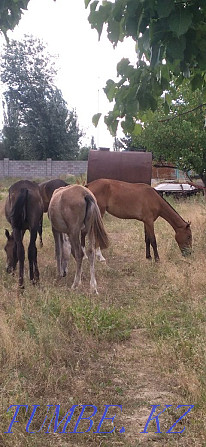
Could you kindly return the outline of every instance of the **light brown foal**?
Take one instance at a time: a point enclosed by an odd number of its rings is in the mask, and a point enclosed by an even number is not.
[[[76,272],[72,288],[73,289],[77,288],[81,283],[82,260],[84,255],[80,240],[82,234],[84,238],[88,236],[88,248],[87,252],[90,265],[90,288],[97,293],[97,286],[94,267],[95,255],[95,246],[97,245],[104,249],[108,247],[108,237],[104,227],[99,209],[94,195],[86,188],[80,185],[72,185],[70,186],[62,187],[54,191],[48,209],[48,213],[52,226],[53,235],[54,235],[57,266],[59,276],[64,276],[66,273],[66,266],[70,252],[71,251],[76,261]]]

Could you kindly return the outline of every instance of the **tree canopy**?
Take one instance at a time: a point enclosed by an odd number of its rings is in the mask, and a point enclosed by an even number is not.
[[[145,121],[149,119],[152,111],[157,110],[158,100],[164,92],[169,90],[171,80],[176,87],[184,82],[185,78],[189,80],[189,84],[192,91],[198,88],[202,90],[202,102],[206,97],[206,4],[205,0],[117,0],[113,1],[103,0],[85,0],[85,6],[90,5],[89,21],[92,27],[96,29],[100,37],[105,24],[108,38],[114,46],[125,38],[130,36],[135,41],[137,56],[137,64],[135,68],[128,59],[122,59],[117,66],[117,74],[120,79],[117,83],[109,79],[105,88],[105,92],[109,100],[114,102],[113,110],[105,117],[105,121],[111,133],[115,134],[119,120],[124,131],[136,134],[141,130],[137,120]],[[170,110],[171,98],[168,94],[164,96],[164,105],[166,113]],[[99,114],[94,117],[94,123],[98,124]]]
[[[76,113],[74,110],[69,111],[66,103],[62,96],[61,91],[56,87],[54,82],[56,73],[55,66],[44,45],[39,39],[35,39],[31,36],[26,36],[23,41],[12,40],[5,46],[5,50],[1,64],[1,79],[4,85],[4,126],[3,131],[4,143],[9,157],[16,159],[44,159],[48,157],[56,159],[73,159],[78,157],[79,147],[79,141],[82,135],[78,125]]]
[[[162,105],[160,104],[151,121],[145,125],[140,135],[129,139],[130,145],[137,147],[145,147],[153,153],[155,160],[160,161],[171,161],[178,167],[187,171],[191,170],[196,171],[206,186],[206,130],[205,132],[206,121],[205,114],[202,107],[196,107],[201,101],[202,92],[197,88],[194,93],[189,89],[188,82],[183,85],[179,86],[177,90],[173,93],[174,99],[171,105],[171,109],[170,113],[167,117],[163,114]]]

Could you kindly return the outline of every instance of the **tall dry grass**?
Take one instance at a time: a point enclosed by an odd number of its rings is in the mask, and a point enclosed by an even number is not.
[[[111,245],[105,253],[107,265],[96,263],[96,267],[99,296],[89,295],[89,264],[84,260],[82,286],[78,292],[71,292],[70,288],[74,277],[75,263],[71,260],[68,276],[60,281],[56,281],[56,267],[54,257],[54,247],[49,220],[44,216],[43,249],[38,248],[38,258],[41,277],[39,287],[29,285],[27,260],[25,267],[26,271],[25,290],[23,294],[17,294],[17,277],[8,276],[5,271],[4,230],[7,226],[4,215],[5,188],[2,187],[0,205],[0,244],[1,248],[0,269],[0,340],[1,366],[0,373],[1,393],[0,446],[24,447],[57,446],[61,447],[90,445],[107,447],[111,445],[125,446],[154,445],[204,446],[206,397],[205,392],[205,380],[206,362],[205,356],[206,246],[206,211],[204,199],[196,198],[172,204],[185,220],[190,220],[193,234],[193,255],[187,259],[183,258],[175,241],[173,229],[160,218],[155,225],[161,263],[146,262],[143,229],[142,223],[134,221],[125,221],[106,215],[104,221],[111,240]],[[98,410],[94,425],[96,429],[106,404],[123,405],[123,414],[117,411],[115,433],[98,435],[92,432],[80,434],[60,434],[61,427],[53,434],[54,419],[49,433],[45,433],[55,409],[50,409],[47,422],[40,433],[28,434],[25,429],[34,404],[40,404],[30,429],[37,432],[43,422],[48,404],[60,405],[60,420],[74,404],[92,404],[97,406]],[[140,435],[140,416],[138,412],[144,407],[143,427],[149,415],[151,403],[168,404],[195,404],[194,409],[184,422],[186,429],[183,435],[152,435],[148,438]],[[14,413],[8,406],[16,404],[29,404],[28,412],[21,408],[18,417],[19,423],[14,423],[11,434],[6,433]],[[164,419],[164,427],[175,421],[176,413],[171,410]],[[73,431],[80,409],[68,427],[68,431]],[[163,392],[160,400],[151,392],[154,388]],[[82,421],[79,430],[86,431],[89,421]],[[105,431],[113,429],[109,420],[104,426]],[[124,435],[118,432],[123,424],[126,430]],[[141,397],[141,390],[144,386],[144,397]],[[24,244],[28,246],[28,235]],[[167,389],[167,402],[164,393]]]

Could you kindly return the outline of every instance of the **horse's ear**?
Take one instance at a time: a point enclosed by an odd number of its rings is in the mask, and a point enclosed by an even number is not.
[[[10,235],[8,230],[6,228],[5,231],[5,235],[8,240],[10,239]]]

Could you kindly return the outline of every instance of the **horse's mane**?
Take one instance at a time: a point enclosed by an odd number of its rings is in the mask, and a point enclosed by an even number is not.
[[[167,200],[163,197],[154,189],[154,190],[163,201],[177,214],[183,221],[183,222],[187,223],[174,208]]]

